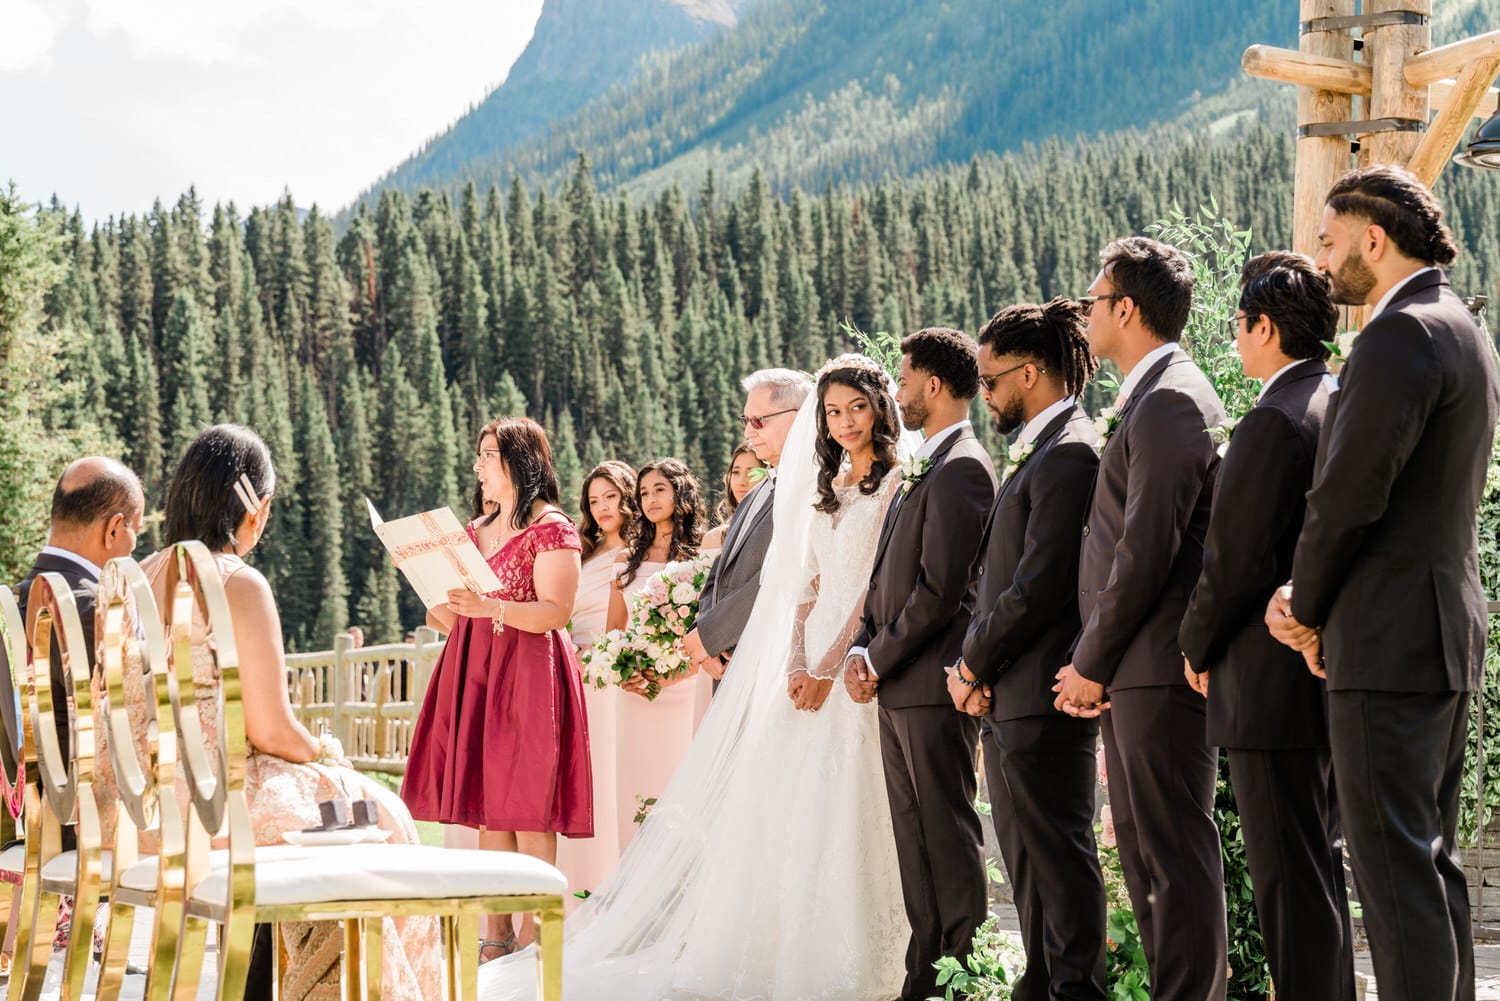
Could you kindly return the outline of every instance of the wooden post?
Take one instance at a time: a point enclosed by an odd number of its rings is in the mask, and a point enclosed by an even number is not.
[[[1294,193],[1293,250],[1311,255],[1316,255],[1324,198],[1329,186],[1351,166],[1351,147],[1346,136],[1304,137],[1297,140]],[[1351,119],[1352,100],[1350,94],[1299,86],[1298,123],[1304,125],[1346,121]],[[1306,32],[1300,36],[1299,51],[1308,55],[1350,61],[1353,53],[1352,37],[1347,30]],[[1300,20],[1305,22],[1316,18],[1346,16],[1355,14],[1355,0],[1300,0]]]
[[[1490,83],[1500,71],[1500,57],[1474,61],[1461,72],[1444,108],[1434,118],[1407,166],[1425,185],[1432,188],[1469,126],[1474,110],[1486,99]]]
[[[1431,48],[1431,21],[1424,24],[1393,24],[1368,27],[1363,34],[1365,59],[1373,73],[1372,92],[1367,118],[1412,118],[1425,124],[1429,115],[1427,86],[1412,86],[1404,72],[1407,59]],[[1386,131],[1362,137],[1359,161],[1361,166],[1381,164],[1407,165],[1422,140],[1422,132]],[[1365,14],[1376,14],[1397,11],[1407,11],[1431,16],[1432,0],[1367,0]]]

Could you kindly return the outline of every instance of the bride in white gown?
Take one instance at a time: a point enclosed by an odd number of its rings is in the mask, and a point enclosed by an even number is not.
[[[733,660],[687,755],[611,876],[565,923],[564,980],[567,1001],[876,1001],[897,996],[904,980],[903,956],[910,929],[905,918],[880,753],[876,706],[853,704],[837,679],[870,574],[885,509],[902,481],[897,467],[913,443],[899,439],[901,425],[889,376],[864,356],[845,354],[820,371],[818,387],[798,413],[777,472],[773,537],[762,572],[760,593]],[[534,959],[529,950],[481,967],[479,997],[487,1001],[535,998]],[[862,482],[843,449],[865,454],[872,436],[880,461]],[[818,711],[798,711],[788,693],[806,687],[806,702],[827,691]]]

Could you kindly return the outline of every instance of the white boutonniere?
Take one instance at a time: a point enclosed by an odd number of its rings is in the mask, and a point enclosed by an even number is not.
[[[1328,348],[1331,354],[1330,362],[1336,365],[1342,364],[1346,361],[1359,334],[1360,330],[1351,330],[1337,334],[1334,340],[1322,342]]]
[[[1033,453],[1035,446],[1034,442],[1023,443],[1017,442],[1009,446],[1007,456],[1009,463],[1004,469],[1002,475],[1002,482],[1007,481],[1023,466]]]
[[[1106,407],[1101,410],[1093,423],[1094,429],[1099,436],[1099,445],[1101,449],[1116,429],[1121,419],[1118,412],[1118,407]]]
[[[1225,456],[1229,447],[1233,433],[1242,418],[1227,418],[1218,425],[1205,429],[1218,446],[1217,453],[1221,458]]]
[[[903,482],[902,489],[903,494],[909,492],[927,473],[933,464],[931,458],[912,456],[901,465],[901,474]]]

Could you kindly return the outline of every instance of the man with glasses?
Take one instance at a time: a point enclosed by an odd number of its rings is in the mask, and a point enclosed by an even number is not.
[[[1210,382],[1177,343],[1188,320],[1193,288],[1193,270],[1185,253],[1156,241],[1134,236],[1113,242],[1101,253],[1103,267],[1081,301],[1086,307],[1089,348],[1096,357],[1113,361],[1124,376],[1113,413],[1101,415],[1102,453],[1081,547],[1078,587],[1082,627],[1070,663],[1058,672],[1056,708],[1081,716],[1102,714],[1109,796],[1124,873],[1148,961],[1153,1001],[1223,1001],[1226,995],[1227,937],[1221,849],[1213,814],[1218,752],[1205,743],[1205,703],[1184,681],[1178,634],[1189,596],[1200,572],[1217,456],[1208,429],[1224,423],[1224,409]]]
[[[795,416],[814,387],[807,374],[778,367],[755,372],[742,381],[747,397],[741,421],[748,441],[758,458],[771,467],[767,476],[738,506],[725,536],[723,547],[710,569],[703,588],[696,625],[684,639],[685,649],[695,665],[717,680],[721,678],[753,608],[759,589],[760,572],[772,535],[775,470]]]
[[[1333,383],[1325,364],[1338,322],[1327,279],[1302,255],[1274,251],[1254,258],[1244,267],[1239,304],[1230,328],[1247,377],[1264,382],[1256,405],[1225,436],[1202,569],[1179,634],[1187,681],[1206,698],[1208,743],[1226,748],[1270,971],[1280,998],[1352,1001],[1354,995],[1351,934],[1336,820],[1330,817],[1330,763],[1323,684],[1308,672],[1300,655],[1274,640],[1264,624],[1264,609],[1273,592],[1289,578],[1319,436]]]

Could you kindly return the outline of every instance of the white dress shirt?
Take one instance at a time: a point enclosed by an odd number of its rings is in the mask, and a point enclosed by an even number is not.
[[[77,565],[87,572],[96,583],[102,577],[102,569],[86,558],[74,552],[51,545],[46,545],[41,552],[42,555],[47,555],[67,560]]]
[[[1068,396],[1053,403],[1028,421],[1022,429],[1017,440],[1018,444],[1024,445],[1035,441],[1040,434],[1054,418],[1073,407],[1076,401],[1074,397]]]

